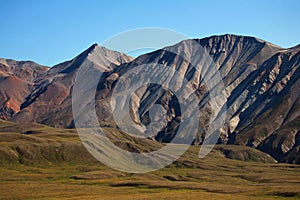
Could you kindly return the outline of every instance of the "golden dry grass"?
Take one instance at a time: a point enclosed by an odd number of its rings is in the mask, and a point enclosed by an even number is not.
[[[82,146],[79,139],[74,131],[51,128],[37,125],[33,127],[29,125],[16,127],[12,123],[6,124],[0,121],[0,127],[11,126],[0,133],[0,199],[128,199],[132,200],[139,199],[192,199],[223,200],[239,199],[243,200],[278,199],[300,199],[300,166],[288,164],[275,164],[260,152],[250,150],[244,147],[236,146],[217,146],[205,159],[199,159],[197,155],[199,147],[192,147],[178,160],[174,164],[155,172],[143,174],[132,174],[116,171],[106,167],[91,157]],[[242,152],[247,152],[252,160],[247,162],[225,158],[224,150],[233,152],[235,156]],[[114,132],[114,138],[119,141],[132,142],[131,138],[120,139],[121,136]],[[142,143],[144,141],[136,141],[138,149],[145,144],[154,147],[159,144]],[[41,132],[37,134],[25,135],[19,133],[30,130]],[[265,161],[265,163],[252,161]],[[261,157],[265,159],[256,159]]]

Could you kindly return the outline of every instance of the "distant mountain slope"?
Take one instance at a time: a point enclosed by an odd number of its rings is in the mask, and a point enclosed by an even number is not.
[[[195,90],[200,102],[201,110],[199,120],[202,129],[196,134],[194,144],[201,144],[206,133],[206,128],[214,110],[217,117],[223,115],[226,109],[226,124],[218,130],[221,134],[218,143],[244,145],[256,148],[268,153],[281,162],[300,163],[300,125],[299,121],[300,113],[299,101],[300,89],[299,71],[300,61],[300,45],[287,49],[282,48],[257,38],[227,34],[200,39],[182,41],[175,45],[142,55],[134,60],[124,54],[110,50],[94,45],[81,54],[70,61],[59,64],[48,70],[40,71],[34,66],[28,76],[22,76],[18,71],[4,70],[6,64],[2,64],[0,89],[2,101],[0,105],[2,118],[20,122],[35,121],[45,124],[58,127],[73,127],[71,97],[72,89],[78,68],[92,62],[97,70],[105,72],[103,77],[99,81],[96,96],[96,109],[100,123],[115,127],[113,117],[110,111],[110,99],[114,86],[124,74],[143,64],[153,65],[158,64],[162,69],[153,70],[153,74],[161,72],[164,68],[171,67],[177,70],[182,77],[186,78]],[[181,113],[178,102],[172,93],[157,85],[151,84],[136,91],[131,103],[130,114],[134,122],[142,128],[149,123],[150,115],[149,110],[155,104],[160,104],[166,111],[166,121],[156,135],[152,136],[157,141],[168,142],[173,138],[183,115],[193,113],[192,107]],[[209,67],[201,65],[200,44],[212,58],[222,78],[220,82],[214,83],[216,87],[208,91],[208,85],[203,80],[204,76],[210,81],[217,80]],[[179,89],[184,87],[184,83],[176,79],[173,74],[166,78],[165,84]],[[135,78],[146,79],[141,72],[131,73],[124,87],[129,86]],[[223,82],[225,93],[225,101],[219,101],[218,96],[218,86]],[[193,65],[179,56],[182,55],[191,58],[201,71],[193,70]],[[211,105],[209,93],[216,95],[211,97],[218,99],[216,107]],[[7,107],[7,96],[11,96],[10,101],[13,106]],[[155,116],[161,114],[159,110],[151,114]],[[8,91],[9,86],[15,89]]]
[[[104,71],[109,71],[114,67],[131,60],[132,58],[124,54],[114,51],[112,51],[94,44],[89,48],[78,56],[71,60],[54,66],[36,81],[36,86],[30,95],[27,96],[21,107],[21,111],[11,118],[14,121],[20,122],[31,121],[36,121],[41,123],[53,125],[57,127],[70,127],[72,123],[72,118],[71,101],[72,95],[71,91],[74,84],[78,69],[82,66],[91,63],[93,63],[97,70]]]
[[[260,149],[268,153],[278,160],[299,163],[299,151],[300,125],[297,120],[299,116],[299,78],[300,52],[298,47],[284,49],[272,44],[253,37],[249,37],[230,35],[224,35],[194,40],[187,40],[166,48],[140,56],[132,62],[124,64],[110,72],[118,77],[135,67],[144,64],[157,63],[167,66],[175,66],[176,70],[190,80],[195,85],[202,103],[209,102],[206,85],[201,80],[207,73],[208,69],[202,69],[201,74],[193,71],[191,65],[180,58],[181,54],[197,57],[199,50],[199,46],[195,45],[195,41],[206,49],[214,61],[221,75],[226,90],[226,104],[220,104],[220,113],[227,109],[227,124],[220,130],[221,134],[219,143],[245,145]],[[179,123],[177,119],[182,114],[176,111],[177,106],[170,94],[159,87],[150,86],[136,94],[132,105],[140,105],[131,107],[133,119],[142,119],[135,122],[144,124],[149,118],[149,108],[156,103],[161,104],[167,111],[169,120],[161,131],[154,138],[159,141],[168,142],[173,138]],[[99,83],[98,99],[100,111],[105,106],[100,104],[110,96],[111,88],[117,81],[103,80]],[[209,105],[204,104],[200,117],[200,124],[210,117]],[[112,120],[112,116],[104,116],[99,112],[100,120]],[[203,134],[199,134],[197,140],[201,145]],[[183,87],[179,82],[178,88]],[[130,79],[126,83],[130,84]],[[135,76],[143,76],[138,74]]]
[[[31,93],[34,88],[34,83],[36,79],[37,79],[49,69],[48,67],[42,66],[30,61],[17,61],[9,59],[0,59],[0,119],[9,119],[13,116],[20,111],[21,104],[24,102],[26,97]]]

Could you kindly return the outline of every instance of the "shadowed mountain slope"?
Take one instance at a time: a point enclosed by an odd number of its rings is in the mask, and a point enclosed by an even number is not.
[[[124,54],[110,50],[94,45],[72,60],[59,64],[48,70],[33,73],[27,77],[22,76],[15,72],[8,76],[9,70],[1,70],[0,89],[2,101],[1,113],[2,119],[8,119],[19,122],[33,121],[57,127],[74,127],[72,115],[72,89],[78,69],[87,65],[91,65],[97,70],[104,72],[103,76],[99,80],[96,96],[96,109],[100,123],[111,126],[116,126],[111,113],[111,95],[116,84],[122,80],[122,76],[129,75],[122,86],[125,92],[136,80],[148,80],[144,73],[147,68],[140,68],[141,65],[152,66],[152,74],[159,76],[165,75],[164,84],[179,91],[188,84],[194,89],[199,101],[200,113],[199,117],[200,129],[195,131],[194,144],[201,144],[207,132],[211,119],[217,119],[221,116],[226,116],[226,123],[215,131],[220,132],[219,144],[234,144],[253,147],[265,152],[281,162],[300,163],[299,157],[300,147],[300,125],[299,120],[300,114],[299,101],[300,87],[299,72],[300,60],[300,50],[299,45],[293,48],[285,49],[257,38],[227,34],[200,39],[182,41],[177,44],[149,53],[140,56],[134,60]],[[180,123],[186,123],[181,116],[190,116],[195,112],[193,107],[182,110],[179,101],[174,92],[155,84],[148,84],[135,91],[130,102],[130,116],[125,118],[133,121],[138,130],[147,130],[152,121],[157,121],[155,134],[148,133],[148,137],[158,141],[169,142],[174,138]],[[15,96],[10,101],[14,111],[7,109],[8,96]],[[174,73],[165,73],[169,68],[178,71],[179,77]],[[212,60],[216,70],[204,62]],[[150,110],[156,104],[161,104],[160,108],[156,110]],[[16,88],[11,95],[7,85]],[[166,116],[164,120],[160,119],[163,109]],[[189,98],[180,93],[188,103]],[[212,99],[216,100],[216,104],[212,104]],[[203,57],[204,53],[211,57]],[[188,82],[181,81],[184,77]]]

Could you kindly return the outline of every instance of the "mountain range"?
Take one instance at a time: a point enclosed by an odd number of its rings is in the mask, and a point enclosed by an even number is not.
[[[36,122],[56,127],[71,128],[75,126],[72,113],[72,90],[80,67],[93,63],[94,70],[102,71],[103,75],[99,80],[95,99],[97,115],[100,123],[104,126],[111,126],[116,127],[111,111],[110,98],[114,88],[120,77],[138,66],[156,63],[163,68],[173,67],[192,84],[201,103],[200,128],[195,136],[194,144],[198,145],[202,143],[213,108],[208,99],[217,97],[208,95],[211,91],[202,78],[209,75],[209,68],[202,67],[200,71],[194,70],[192,65],[179,55],[184,55],[189,58],[199,58],[199,45],[211,56],[221,78],[214,85],[222,84],[224,88],[224,101],[218,101],[218,108],[214,114],[219,117],[226,109],[226,123],[219,129],[220,135],[218,143],[253,147],[270,155],[279,162],[300,163],[300,57],[300,45],[290,48],[283,48],[254,37],[232,35],[228,34],[199,39],[184,40],[175,45],[163,48],[140,56],[135,59],[123,53],[113,51],[95,44],[82,53],[71,60],[56,65],[52,67],[43,66],[30,61],[16,61],[9,59],[0,59],[0,119],[8,120],[16,122]],[[151,139],[163,142],[170,142],[176,133],[182,116],[193,111],[191,109],[181,113],[176,97],[169,91],[155,84],[150,84],[137,90],[131,102],[130,115],[134,122],[146,127],[151,117],[161,114],[159,110],[150,113],[149,109],[155,104],[160,104],[166,111],[166,120]],[[165,82],[168,86],[172,84],[175,88],[182,88],[184,83],[177,80],[175,75],[169,75]],[[136,76],[143,78],[141,73],[134,73],[126,80],[126,84],[130,85]],[[214,74],[207,79],[213,81]],[[218,87],[212,89],[217,91]],[[154,73],[159,73],[160,69]]]

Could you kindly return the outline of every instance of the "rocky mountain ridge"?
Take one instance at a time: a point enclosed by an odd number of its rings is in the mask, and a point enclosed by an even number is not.
[[[95,68],[103,72],[103,76],[99,79],[96,96],[96,109],[100,123],[111,126],[115,126],[111,112],[110,100],[114,86],[122,76],[141,65],[158,65],[162,68],[153,73],[159,73],[165,68],[169,67],[173,68],[192,85],[199,99],[201,107],[199,120],[201,128],[195,136],[194,144],[201,144],[206,133],[206,128],[213,111],[216,117],[226,113],[226,123],[219,129],[220,135],[218,143],[244,145],[256,148],[269,154],[280,162],[300,163],[300,78],[300,50],[299,45],[291,48],[285,49],[257,38],[227,34],[200,39],[186,40],[172,46],[142,55],[135,59],[124,54],[106,49],[95,44],[72,60],[56,65],[50,69],[33,63],[25,63],[0,59],[0,115],[2,119],[10,120],[19,122],[34,121],[52,126],[70,128],[74,127],[72,112],[72,88],[74,84],[78,68],[92,63]],[[131,102],[131,117],[136,124],[141,127],[146,127],[150,121],[159,116],[161,109],[151,114],[150,109],[154,104],[160,104],[166,112],[167,118],[152,138],[159,141],[168,142],[173,138],[184,114],[193,112],[190,110],[180,111],[177,100],[171,92],[157,85],[148,85],[137,90]],[[216,79],[216,72],[211,71],[210,65],[200,65],[202,60],[200,59],[202,50],[208,53],[222,79]],[[184,87],[184,83],[179,81],[171,81],[177,77],[170,74],[164,83],[178,89]],[[130,86],[135,78],[143,78],[143,71],[139,71],[124,82]],[[224,90],[224,100],[218,100],[218,89],[221,84]],[[216,107],[212,106],[210,97],[217,99]],[[214,87],[210,88],[208,81],[216,80]],[[205,76],[208,82],[203,81]],[[215,93],[216,96],[208,96]]]

